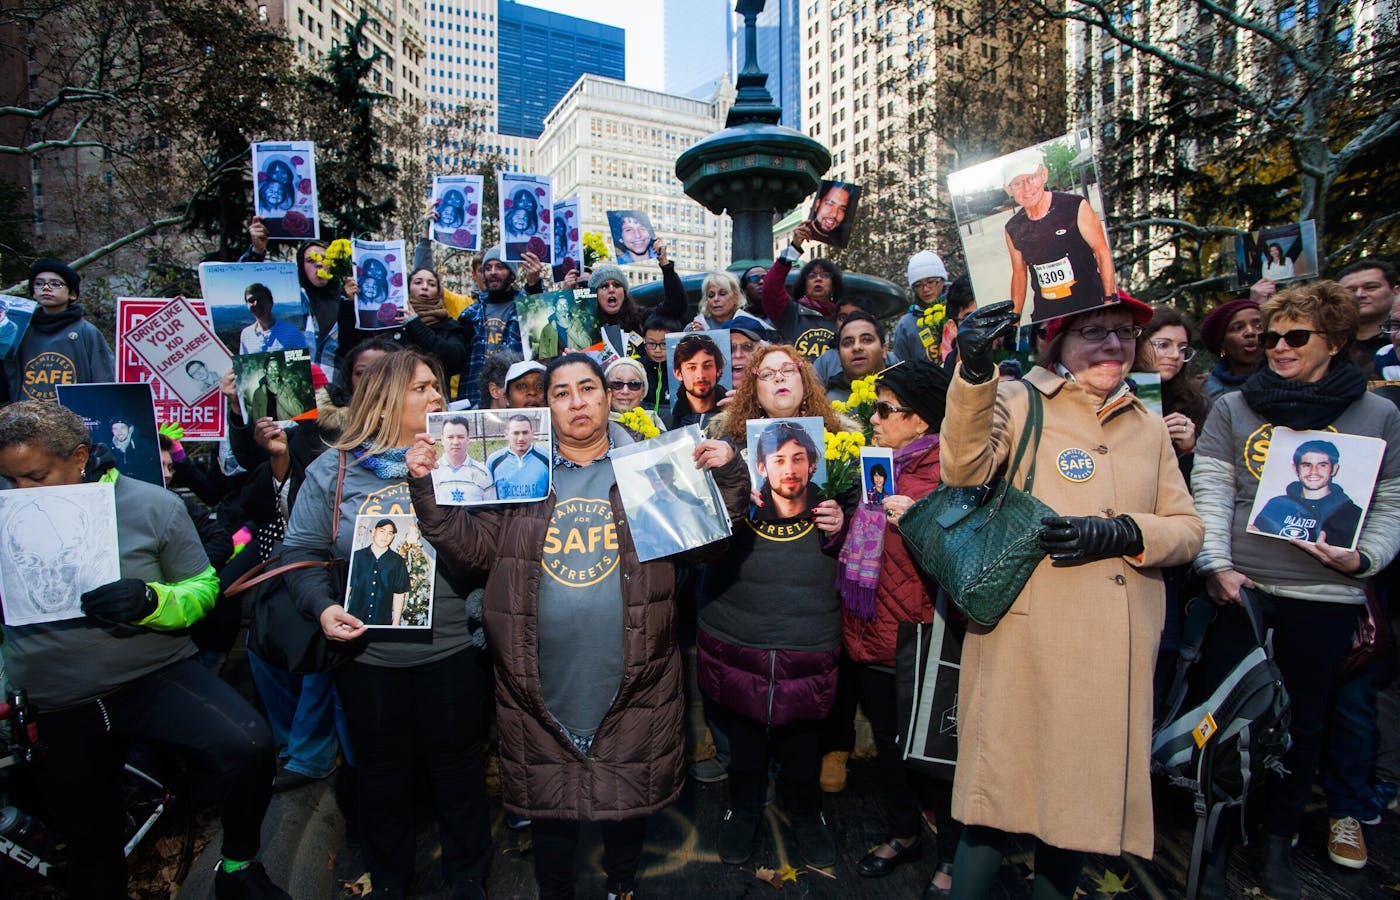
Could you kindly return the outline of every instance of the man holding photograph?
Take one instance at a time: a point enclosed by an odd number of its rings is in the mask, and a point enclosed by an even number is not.
[[[390,518],[382,518],[376,522],[372,530],[370,544],[354,552],[349,573],[349,595],[346,611],[360,619],[366,625],[398,625],[411,584],[406,560],[390,548],[398,532],[394,523]]]
[[[529,416],[517,413],[511,416],[506,427],[507,446],[491,456],[486,466],[494,481],[497,498],[501,500],[532,500],[543,499],[548,495],[550,480],[550,464],[544,454],[534,448],[535,431],[533,421]]]
[[[673,429],[692,424],[705,425],[705,417],[717,411],[719,403],[728,393],[720,383],[725,367],[724,355],[711,337],[704,334],[688,334],[677,343],[673,355],[673,372],[681,387],[672,409],[668,427]]]
[[[1352,546],[1361,518],[1361,510],[1333,480],[1339,469],[1339,450],[1333,442],[1322,440],[1310,440],[1300,444],[1293,453],[1293,468],[1298,479],[1287,486],[1285,494],[1271,498],[1253,522],[1253,528],[1268,534],[1314,542],[1324,535],[1327,543],[1333,546],[1347,548]]]
[[[759,488],[760,505],[754,516],[755,521],[766,521],[791,519],[807,515],[821,500],[819,490],[810,482],[817,469],[818,449],[811,435],[800,425],[787,421],[778,421],[763,430],[756,445],[757,457],[755,468],[762,481]]]
[[[444,421],[442,435],[444,453],[432,475],[437,502],[444,505],[452,505],[495,500],[496,492],[490,474],[482,464],[470,458],[468,451],[470,430],[469,421],[465,416],[454,416]]]
[[[1021,312],[1029,282],[1033,276],[1035,318],[1039,321],[1117,301],[1117,286],[1111,253],[1102,224],[1086,199],[1076,194],[1047,190],[1048,170],[1038,149],[1013,154],[1003,168],[1005,191],[1019,208],[1005,224],[1005,237],[1012,264],[1010,295],[1017,313]]]

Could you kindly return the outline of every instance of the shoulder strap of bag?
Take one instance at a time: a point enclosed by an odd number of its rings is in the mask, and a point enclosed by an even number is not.
[[[327,568],[333,564],[333,560],[320,561],[309,560],[279,565],[281,555],[260,562],[229,585],[224,592],[225,596],[232,597],[293,570],[313,568]],[[346,468],[346,453],[339,450],[339,466],[333,514],[331,549],[333,553],[337,541],[340,519],[340,505],[343,495],[343,487]]]
[[[1031,452],[1030,462],[1022,489],[1029,494],[1033,491],[1035,468],[1035,458],[1043,428],[1043,406],[1039,391],[1028,382],[1022,380],[1028,395],[1028,405],[1026,425],[1022,430],[1015,454],[1008,472],[1008,478],[1014,477],[1014,473],[1018,471],[1028,446]]]
[[[340,507],[343,496],[343,488],[346,471],[347,461],[346,451],[340,449],[336,489],[334,504],[332,508],[333,522],[331,541],[331,549],[333,553],[337,542],[340,520]]]

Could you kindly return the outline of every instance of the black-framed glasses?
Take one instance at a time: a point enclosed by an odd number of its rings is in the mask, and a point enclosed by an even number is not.
[[[1289,347],[1297,349],[1306,345],[1314,335],[1326,333],[1322,331],[1307,329],[1293,329],[1286,332],[1281,333],[1270,330],[1264,332],[1261,339],[1262,345],[1267,349],[1272,349],[1276,347],[1280,340],[1284,341]]]
[[[32,286],[36,289],[50,288],[57,289],[66,287],[66,282],[60,279],[36,279],[32,282]]]
[[[917,411],[914,408],[905,406],[896,406],[891,404],[887,401],[880,400],[875,402],[872,407],[873,414],[878,415],[882,418],[888,418],[894,413],[912,413]]]
[[[799,366],[789,363],[776,368],[765,368],[757,370],[754,374],[759,381],[766,382],[771,381],[780,376],[785,380],[791,379],[797,375],[799,371]]]
[[[1387,334],[1394,334],[1400,331],[1400,320],[1391,319],[1387,319],[1380,325],[1380,332]]]
[[[649,340],[645,340],[644,344],[646,348],[656,350],[665,350],[666,344],[664,340],[659,341]]]
[[[638,391],[642,390],[644,386],[643,382],[635,380],[613,380],[608,383],[609,388],[614,391],[628,390],[629,391]]]
[[[1195,349],[1184,343],[1179,344],[1163,339],[1156,339],[1149,342],[1156,353],[1165,354],[1174,352],[1181,357],[1183,361],[1188,362],[1195,356]]]
[[[1106,340],[1110,333],[1116,336],[1122,342],[1135,341],[1143,332],[1142,326],[1134,325],[1120,326],[1112,329],[1099,325],[1090,325],[1079,328],[1067,329],[1079,334],[1082,339],[1090,343],[1100,343]]]

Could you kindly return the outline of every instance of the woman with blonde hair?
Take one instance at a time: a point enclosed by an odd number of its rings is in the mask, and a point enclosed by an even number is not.
[[[770,324],[743,310],[745,296],[735,275],[725,270],[706,274],[701,286],[701,299],[699,312],[687,326],[688,331],[709,330],[732,327],[729,323],[741,324],[767,334],[773,330]]]
[[[482,642],[470,626],[465,598],[481,580],[440,557],[436,570],[430,626],[413,634],[418,640],[375,641],[362,621],[344,608],[343,568],[303,568],[285,576],[305,615],[317,617],[328,640],[362,642],[363,650],[334,673],[358,765],[363,846],[377,896],[404,897],[415,866],[412,773],[420,762],[429,773],[437,813],[444,877],[455,896],[481,897],[492,854],[483,770],[484,712],[489,699]],[[443,377],[436,361],[414,349],[381,356],[360,376],[345,426],[332,449],[309,465],[284,538],[283,562],[349,560],[359,516],[413,515],[405,456],[416,435],[426,431],[426,414],[443,410]]]

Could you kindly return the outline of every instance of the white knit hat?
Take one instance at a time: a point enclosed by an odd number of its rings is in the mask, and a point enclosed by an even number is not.
[[[919,281],[928,278],[938,278],[946,281],[948,276],[947,269],[940,257],[931,251],[923,250],[916,253],[908,262],[907,275],[908,282],[911,287]]]

